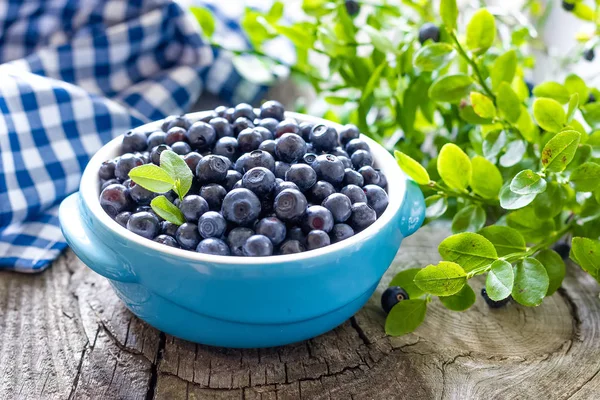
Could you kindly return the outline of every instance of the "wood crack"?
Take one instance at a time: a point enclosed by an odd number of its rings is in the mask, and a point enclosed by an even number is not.
[[[150,400],[154,399],[155,395],[158,378],[158,371],[159,365],[162,360],[163,354],[166,344],[166,335],[161,331],[159,339],[159,343],[155,358],[155,360],[151,360],[151,371],[148,385],[148,389],[146,395],[146,400]]]

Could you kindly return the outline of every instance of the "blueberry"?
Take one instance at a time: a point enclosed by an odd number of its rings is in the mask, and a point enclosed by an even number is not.
[[[178,248],[180,247],[175,238],[169,235],[164,234],[160,234],[153,239],[154,241],[171,247]]]
[[[219,213],[214,211],[208,211],[201,216],[198,221],[198,230],[201,236],[206,239],[211,237],[218,238],[222,237],[225,232],[227,225],[227,223],[223,216]]]
[[[385,174],[379,169],[375,169],[379,176],[379,183],[378,181],[377,185],[384,189],[386,188],[388,183]]]
[[[330,234],[331,239],[333,243],[336,243],[346,239],[354,235],[354,230],[348,225],[343,223],[339,223],[334,225]]]
[[[534,84],[530,81],[528,80],[526,80],[524,81],[527,87],[528,91],[529,98],[530,97],[531,97],[533,93]]]
[[[236,189],[243,188],[242,181],[241,179],[238,181],[233,185],[231,190]]]
[[[316,159],[311,165],[317,174],[318,179],[329,182],[334,185],[338,185],[342,183],[345,175],[345,169],[343,163],[335,156],[330,154],[318,155]]]
[[[243,176],[242,181],[242,186],[245,188],[250,190],[260,197],[264,197],[273,191],[275,187],[275,176],[269,169],[262,167],[255,167],[246,172]]]
[[[553,249],[553,250],[560,255],[563,260],[568,260],[569,258],[571,247],[568,242],[561,242],[554,244]]]
[[[362,166],[358,171],[363,177],[365,186],[366,185],[372,184],[374,185],[378,185],[380,180],[380,176],[379,174],[373,167],[369,166]]]
[[[232,255],[228,246],[223,240],[216,238],[206,238],[200,242],[196,248],[196,252],[206,254],[226,256]]]
[[[157,146],[166,143],[166,133],[162,131],[156,131],[151,133],[149,137],[147,139],[148,149],[152,149]]]
[[[212,127],[216,134],[217,139],[225,137],[234,137],[233,129],[228,120],[224,118],[220,117],[216,117],[209,121],[209,125]]]
[[[327,246],[331,244],[329,235],[325,232],[321,230],[312,230],[307,234],[306,241],[307,245],[306,246],[308,250],[312,250],[320,248]]]
[[[338,146],[338,134],[336,130],[332,127],[327,126],[322,124],[314,126],[310,134],[310,140],[318,151],[329,151],[333,149]]]
[[[279,123],[279,121],[273,118],[264,118],[260,121],[259,126],[260,126],[267,129],[274,135],[276,131],[276,128]]]
[[[314,169],[309,166],[305,164],[293,164],[290,168],[285,175],[285,180],[290,181],[294,183],[299,187],[302,192],[306,191],[312,187],[316,183],[317,179],[317,175]]]
[[[317,157],[317,155],[313,153],[307,153],[303,155],[301,162],[306,164],[310,166],[316,161]]]
[[[101,193],[100,198],[100,203],[103,209],[113,218],[118,214],[131,208],[133,204],[127,189],[124,185],[116,184],[107,186]]]
[[[357,150],[352,154],[351,159],[354,168],[358,170],[365,166],[373,166],[373,158],[370,152],[365,150]]]
[[[339,132],[339,139],[341,144],[345,146],[348,142],[354,139],[358,139],[360,135],[359,129],[354,125],[350,124],[346,124]]]
[[[178,117],[176,116],[168,116],[162,120],[161,129],[163,132],[167,132],[169,128],[169,125]]]
[[[180,127],[186,130],[190,127],[191,123],[188,118],[184,114],[179,116],[172,116],[168,117],[163,121],[163,125],[162,130],[166,132],[175,127]]]
[[[359,13],[360,9],[360,5],[357,1],[353,0],[345,0],[345,7],[347,12],[349,16],[355,16]]]
[[[271,100],[264,102],[260,108],[260,118],[273,118],[280,121],[284,118],[284,108],[282,104],[277,101]]]
[[[421,44],[425,44],[425,41],[430,40],[434,42],[439,42],[440,38],[440,30],[437,26],[432,23],[425,23],[420,27],[418,35],[418,39]]]
[[[181,141],[180,142],[176,142],[171,146],[171,150],[177,154],[180,155],[185,155],[191,152],[192,150],[189,144],[185,142]]]
[[[236,161],[235,168],[239,173],[244,173],[253,168],[258,167],[263,167],[268,169],[274,172],[275,166],[275,161],[273,157],[270,153],[262,150],[256,150],[249,153],[244,154]]]
[[[381,297],[381,305],[383,310],[387,313],[391,311],[393,307],[401,301],[409,299],[408,293],[402,288],[398,286],[391,286],[386,289],[383,293]]]
[[[110,185],[115,184],[119,184],[121,183],[118,179],[114,178],[116,179],[110,179],[105,181],[101,181],[101,191],[103,190]]]
[[[562,8],[566,11],[570,12],[574,10],[575,8],[575,3],[570,2],[563,0],[562,3]]]
[[[140,205],[149,205],[153,198],[156,197],[156,194],[152,192],[133,182],[128,186],[129,194],[134,202]]]
[[[209,206],[207,201],[202,197],[198,195],[186,195],[178,206],[183,215],[186,221],[196,223],[201,216],[209,210]]]
[[[254,125],[251,120],[248,119],[243,117],[240,117],[233,122],[232,128],[236,137],[240,134],[239,133],[246,129],[250,128],[254,128]]]
[[[285,179],[285,175],[290,168],[291,166],[290,164],[280,161],[276,161],[275,164],[274,173],[276,177],[281,179]]]
[[[294,182],[284,181],[280,178],[276,178],[276,182],[274,192],[275,196],[277,195],[282,191],[286,189],[292,189],[299,190],[299,189],[296,184],[292,183]]]
[[[275,149],[277,157],[282,161],[289,163],[295,162],[302,158],[306,151],[306,142],[299,135],[292,133],[285,133],[277,140]]]
[[[223,106],[219,106],[214,109],[215,113],[217,116],[218,117],[224,117],[227,110],[227,107],[222,105]]]
[[[268,140],[273,140],[274,138],[274,134],[268,129],[263,127],[257,126],[253,129],[257,132],[260,133],[261,136],[263,141]]]
[[[238,142],[235,138],[231,137],[223,137],[217,141],[215,145],[213,150],[213,154],[223,156],[227,158],[232,161],[237,160],[238,150]]]
[[[145,205],[141,206],[136,207],[134,212],[136,213],[139,212],[150,212],[156,215],[152,209],[151,206]]]
[[[200,121],[208,123],[211,120],[218,117],[218,115],[214,110],[210,110],[203,113],[203,116],[198,120]]]
[[[255,233],[252,229],[244,227],[238,227],[231,230],[227,236],[227,242],[232,254],[236,256],[244,256],[242,248],[247,239],[254,235]]]
[[[165,144],[163,144],[155,147],[154,147],[150,153],[150,158],[152,163],[156,165],[160,165],[160,156],[163,151],[167,150],[171,150],[171,147]]]
[[[256,234],[247,239],[242,248],[243,254],[246,256],[254,257],[269,256],[273,254],[273,245],[267,237],[263,235]]]
[[[273,157],[276,153],[276,141],[274,140],[264,140],[259,146],[259,150],[265,151],[272,155]]]
[[[118,160],[116,164],[115,171],[115,175],[117,179],[123,181],[129,178],[129,172],[134,168],[143,165],[143,160],[139,157],[129,153],[121,156]]]
[[[237,139],[240,152],[245,153],[253,151],[258,149],[263,140],[262,136],[259,132],[252,128],[247,128],[240,132]]]
[[[167,221],[163,221],[160,223],[159,232],[162,234],[170,236],[175,237],[176,233],[177,230],[179,226],[171,222]]]
[[[165,144],[170,146],[174,143],[181,141],[187,141],[186,134],[186,129],[179,127],[174,127],[168,130],[165,139]]]
[[[232,190],[234,185],[237,183],[235,182],[241,181],[242,177],[242,174],[237,171],[233,170],[228,170],[227,173],[225,181],[223,183],[223,187],[228,191]]]
[[[217,135],[213,127],[209,124],[202,121],[198,121],[192,124],[186,133],[187,140],[192,148],[200,150],[206,150],[210,148],[215,143],[217,139]]]
[[[197,152],[189,152],[184,156],[184,160],[194,175],[195,174],[197,165],[201,158],[203,157]]]
[[[326,181],[317,181],[315,185],[310,189],[310,200],[316,204],[320,204],[329,196],[336,192],[336,191],[332,184]]]
[[[361,187],[364,185],[364,179],[362,175],[358,172],[350,168],[346,168],[345,171],[343,182],[344,187],[345,186],[350,185],[355,185]]]
[[[339,193],[334,193],[329,196],[322,202],[322,206],[329,210],[333,217],[334,222],[339,223],[344,222],[350,218],[352,211],[352,204],[349,198],[343,194]]]
[[[101,165],[99,169],[98,175],[100,179],[105,180],[110,180],[115,178],[115,170],[117,162],[114,160],[107,160],[109,161],[104,161]]]
[[[299,130],[298,134],[306,141],[308,142],[310,139],[310,134],[314,126],[314,124],[310,122],[302,122],[299,126]]]
[[[364,186],[363,190],[367,197],[367,203],[370,207],[374,209],[378,217],[382,215],[389,203],[388,196],[384,189],[379,186],[370,184]]]
[[[587,61],[591,61],[590,62],[594,60],[595,56],[594,48],[588,48],[590,49],[586,49],[583,54],[583,58]]]
[[[333,155],[339,158],[342,157],[350,158],[347,152],[341,147],[338,146],[329,152],[329,154]]]
[[[157,235],[159,227],[159,222],[157,217],[153,213],[147,212],[138,212],[131,215],[127,223],[127,229],[134,233],[149,239],[153,239]]]
[[[299,220],[305,212],[308,203],[305,196],[300,191],[292,189],[285,189],[276,196],[274,203],[274,207],[277,217],[282,220],[291,222]]]
[[[240,103],[234,107],[233,119],[236,120],[241,117],[247,118],[251,121],[255,119],[256,115],[252,106],[246,103]]]
[[[227,191],[221,184],[212,183],[202,186],[199,192],[200,196],[205,199],[208,204],[210,210],[220,210],[222,205],[223,200],[227,193]]]
[[[321,230],[326,232],[330,232],[333,227],[334,223],[333,215],[328,209],[322,206],[318,205],[314,205],[307,208],[305,213],[303,217],[302,227],[305,232],[309,232],[312,230]]]
[[[261,206],[260,201],[256,195],[250,190],[243,188],[234,189],[225,196],[222,206],[222,213],[226,220],[241,225],[247,225],[257,219],[261,211]]]
[[[348,154],[351,155],[356,151],[359,150],[363,150],[370,151],[368,144],[363,140],[361,139],[352,139],[346,144],[345,149]]]
[[[138,152],[146,150],[148,146],[147,141],[146,134],[139,130],[133,130],[126,133],[123,138],[122,147],[122,152],[125,153]]]
[[[233,117],[234,109],[232,108],[227,108],[225,112],[224,113],[223,117],[229,121],[231,123],[235,122],[234,121]]]
[[[360,202],[352,204],[352,214],[350,218],[350,224],[355,231],[361,231],[363,230],[375,222],[377,218],[376,213],[367,203]]]
[[[131,212],[127,211],[123,211],[115,216],[115,221],[124,227],[127,227],[127,223],[132,214]]]
[[[306,242],[306,236],[303,231],[301,227],[297,226],[293,226],[287,230],[287,235],[286,239],[291,240],[295,240],[303,244],[307,243]]]
[[[507,298],[497,301],[490,299],[485,288],[482,288],[481,293],[482,296],[485,301],[490,308],[499,308],[503,307],[510,301],[511,297],[510,294]]]
[[[267,237],[274,245],[278,245],[283,242],[286,237],[286,233],[287,233],[285,224],[282,221],[275,217],[262,218],[257,224],[255,228],[257,234],[263,235]]]
[[[197,246],[201,239],[198,229],[196,224],[190,222],[186,222],[177,229],[175,237],[181,248],[188,250],[194,250]]]
[[[204,156],[198,163],[196,169],[196,176],[200,182],[204,183],[215,182],[220,182],[225,180],[230,163],[228,159],[222,156],[209,154],[211,155]]]
[[[306,250],[302,243],[301,243],[297,240],[287,240],[283,243],[282,243],[279,249],[279,254],[283,255],[290,254],[294,254],[303,252]]]
[[[293,133],[295,134],[299,132],[299,127],[296,120],[295,120],[291,118],[287,118],[283,120],[277,125],[275,133],[275,137],[280,138],[283,134],[288,133]]]

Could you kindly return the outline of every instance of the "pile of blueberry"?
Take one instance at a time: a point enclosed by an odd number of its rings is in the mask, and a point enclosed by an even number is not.
[[[339,132],[331,126],[298,121],[285,117],[283,105],[276,101],[266,101],[259,110],[243,103],[231,108],[219,107],[195,122],[184,116],[172,116],[164,119],[161,129],[152,131],[134,130],[124,135],[121,156],[103,163],[99,171],[102,184],[100,202],[105,211],[120,224],[135,233],[165,245],[208,254],[244,256],[265,256],[296,253],[319,248],[348,238],[370,226],[385,210],[388,204],[386,176],[372,166],[374,161],[367,143],[359,138],[359,130],[354,125],[345,125]],[[129,172],[135,167],[150,163],[159,164],[161,151],[170,150],[180,155],[194,174],[193,186],[181,201],[172,190],[164,195],[182,212],[186,222],[179,226],[161,219],[149,205],[157,194],[145,189],[129,179]]]

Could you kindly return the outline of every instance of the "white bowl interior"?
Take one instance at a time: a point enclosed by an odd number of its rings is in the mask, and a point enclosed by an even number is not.
[[[221,256],[198,253],[191,251],[166,246],[132,233],[112,219],[100,206],[99,197],[100,182],[98,176],[99,167],[104,161],[119,156],[122,136],[117,137],[101,148],[89,162],[83,174],[80,186],[80,193],[86,205],[96,218],[114,233],[150,250],[174,255],[191,261],[241,265],[260,265],[277,264],[288,261],[297,261],[321,256],[334,251],[352,247],[377,233],[384,226],[389,223],[396,214],[401,206],[406,190],[406,178],[397,165],[393,156],[380,145],[368,137],[361,135],[361,139],[365,140],[369,145],[375,160],[375,166],[384,173],[388,181],[388,188],[389,204],[386,210],[373,224],[363,231],[343,241],[318,249],[295,254],[260,257]],[[342,125],[319,118],[297,113],[286,112],[286,116],[294,118],[300,122],[324,123],[339,129]],[[205,111],[187,114],[193,120],[201,119]],[[145,125],[144,127],[160,127],[162,120]]]

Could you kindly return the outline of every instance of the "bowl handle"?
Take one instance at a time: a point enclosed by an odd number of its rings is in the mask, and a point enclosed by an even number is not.
[[[405,197],[400,210],[400,229],[404,237],[410,236],[418,230],[423,223],[425,216],[425,210],[426,208],[423,193],[417,184],[411,180],[407,179],[406,182],[406,190]]]
[[[84,220],[84,209],[82,206],[80,193],[76,192],[62,201],[59,210],[59,219],[62,232],[68,244],[77,256],[90,268],[99,274],[109,279],[129,283],[136,282],[136,278],[123,261],[120,261],[117,253],[108,246],[103,243]]]

